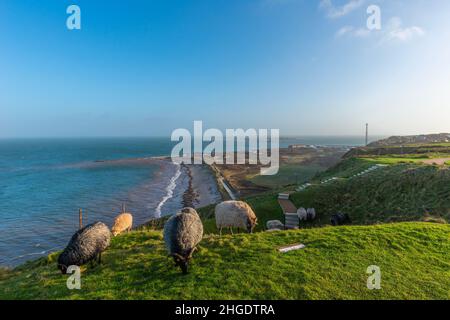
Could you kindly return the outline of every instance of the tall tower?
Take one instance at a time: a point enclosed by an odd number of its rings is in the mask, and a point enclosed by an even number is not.
[[[365,143],[366,147],[368,144],[368,126],[369,126],[367,122],[366,124],[366,128]]]

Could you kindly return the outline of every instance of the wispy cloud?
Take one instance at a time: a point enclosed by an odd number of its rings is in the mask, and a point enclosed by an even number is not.
[[[392,17],[388,22],[385,27],[378,31],[372,31],[366,28],[357,28],[351,25],[345,26],[341,28],[336,32],[335,37],[338,38],[348,37],[355,38],[367,38],[372,37],[377,40],[379,44],[391,43],[400,42],[408,42],[416,38],[421,37],[425,35],[425,30],[417,26],[403,27],[403,21],[398,17]]]
[[[341,6],[337,6],[333,4],[332,0],[321,0],[319,6],[322,10],[325,10],[328,17],[331,18],[339,18],[347,15],[364,4],[365,0],[350,0],[345,4]]]
[[[352,26],[345,26],[343,27],[337,31],[336,36],[337,38],[347,36],[361,38],[365,38],[369,36],[370,36],[370,32],[371,31],[366,28],[356,28]]]
[[[404,27],[402,21],[399,17],[394,17],[389,20],[387,25],[386,32],[382,40],[384,42],[390,41],[394,41],[407,42],[417,37],[421,37],[425,35],[425,31],[420,27],[416,26]]]

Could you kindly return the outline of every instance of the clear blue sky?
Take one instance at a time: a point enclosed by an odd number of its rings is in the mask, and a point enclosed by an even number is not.
[[[370,123],[372,134],[407,134],[450,131],[450,0],[390,0],[380,1],[350,0],[194,0],[101,1],[89,0],[1,0],[0,5],[0,137],[61,136],[130,136],[167,135],[179,127],[192,128],[192,120],[203,120],[206,127],[229,128],[280,128],[282,135],[350,135],[363,133],[365,121]],[[379,4],[382,16],[382,30],[369,32],[366,26],[366,10],[369,4]],[[72,3],[81,7],[82,30],[69,31],[66,27],[66,9]]]

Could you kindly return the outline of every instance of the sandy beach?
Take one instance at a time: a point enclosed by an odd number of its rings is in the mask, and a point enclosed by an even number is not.
[[[185,189],[182,195],[178,194],[173,194],[174,198],[181,198],[180,206],[198,208],[222,201],[222,197],[218,189],[217,182],[213,174],[208,166],[204,164],[198,165],[189,165],[181,164],[181,175],[175,182],[178,184],[182,184]],[[171,157],[156,157],[128,159],[109,161],[97,161],[93,165],[109,164],[114,165],[139,165],[158,164],[161,168],[171,164]]]
[[[207,165],[183,165],[183,171],[188,176],[189,180],[188,186],[183,196],[183,207],[190,207],[199,208],[222,201],[221,193],[218,190],[217,182]]]

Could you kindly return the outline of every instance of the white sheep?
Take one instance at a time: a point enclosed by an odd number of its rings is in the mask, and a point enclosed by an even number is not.
[[[280,230],[284,229],[284,225],[281,221],[277,220],[269,220],[268,222],[267,220],[266,226],[268,230],[274,229],[276,230]]]
[[[307,220],[310,221],[314,220],[316,217],[316,212],[314,208],[308,208],[307,211]]]
[[[215,207],[215,213],[216,225],[219,230],[221,236],[223,226],[230,228],[231,233],[233,233],[233,227],[246,229],[248,233],[252,233],[254,228],[257,224],[257,218],[255,213],[247,203],[240,201],[226,201],[219,204]]]
[[[304,208],[302,207],[297,210],[297,214],[299,218],[300,221],[306,221],[307,219],[307,210]]]

